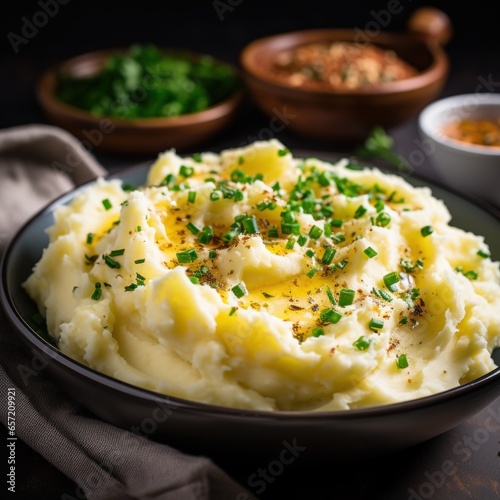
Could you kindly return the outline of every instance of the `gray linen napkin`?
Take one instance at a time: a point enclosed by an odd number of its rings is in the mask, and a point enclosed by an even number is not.
[[[250,499],[255,498],[207,458],[188,455],[168,446],[108,424],[92,416],[61,391],[40,371],[29,377],[18,367],[31,367],[31,357],[10,327],[4,312],[0,307],[0,394],[5,398],[9,387],[16,389],[16,435],[44,457],[78,485],[89,500],[99,499],[112,500],[144,499],[155,500]],[[0,130],[0,255],[8,240],[24,221],[52,200],[75,186],[107,173],[72,135],[56,127],[35,124]],[[72,498],[81,498],[81,492],[69,493]],[[1,411],[2,422],[6,426],[6,411]]]

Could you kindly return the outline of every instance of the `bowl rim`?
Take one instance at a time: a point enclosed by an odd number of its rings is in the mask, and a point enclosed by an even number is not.
[[[362,89],[358,88],[337,90],[333,89],[308,87],[308,88],[297,87],[284,83],[282,79],[255,63],[254,59],[259,52],[266,51],[267,45],[296,37],[302,38],[317,37],[326,41],[334,41],[340,36],[353,38],[356,33],[355,29],[333,28],[325,28],[321,29],[306,29],[286,32],[260,37],[248,43],[242,50],[240,54],[240,65],[243,70],[244,77],[251,78],[271,86],[276,90],[287,91],[296,95],[341,96],[361,97],[387,95],[402,94],[426,87],[433,84],[446,76],[449,70],[449,58],[441,46],[426,39],[418,37],[410,33],[394,33],[382,31],[372,38],[369,44],[378,45],[385,45],[389,44],[397,46],[397,42],[403,41],[412,42],[427,49],[432,57],[432,61],[428,67],[415,76],[394,82],[372,85]],[[300,41],[289,46],[295,47],[304,43]]]
[[[421,132],[432,140],[451,151],[459,152],[476,156],[495,157],[500,156],[500,147],[493,147],[482,145],[470,144],[451,138],[440,132],[440,128],[446,123],[450,121],[449,117],[442,114],[448,112],[457,112],[457,117],[460,115],[466,115],[482,108],[498,108],[498,114],[500,118],[500,94],[475,92],[477,93],[457,94],[436,100],[426,106],[420,113],[418,119],[418,126]]]
[[[87,111],[59,100],[54,93],[57,82],[57,74],[59,70],[67,66],[76,65],[91,59],[105,59],[113,54],[123,52],[131,47],[117,47],[86,52],[58,62],[52,65],[42,73],[35,86],[35,94],[39,104],[45,112],[55,113],[67,120],[77,120],[95,124],[105,119],[109,125],[114,125],[115,129],[136,128],[145,128],[158,129],[190,126],[212,121],[222,117],[228,114],[242,102],[245,93],[239,69],[234,65],[211,54],[198,52],[182,48],[160,46],[159,49],[168,53],[181,54],[195,58],[208,56],[218,63],[225,64],[231,68],[238,80],[239,84],[234,92],[223,100],[218,102],[203,110],[171,117],[155,117],[121,118],[107,115],[97,116]]]
[[[397,415],[420,410],[454,400],[475,391],[477,387],[493,386],[492,390],[500,388],[500,366],[478,378],[456,387],[434,394],[404,401],[367,407],[344,410],[326,410],[274,411],[235,408],[188,400],[139,387],[104,374],[69,357],[37,333],[22,316],[16,307],[8,286],[7,269],[10,258],[14,251],[16,243],[36,220],[53,211],[55,207],[70,201],[83,189],[95,182],[95,179],[86,182],[53,200],[28,219],[9,240],[6,247],[0,256],[0,303],[16,331],[16,335],[21,335],[23,340],[43,352],[55,362],[60,364],[75,374],[128,396],[146,400],[153,403],[164,403],[188,413],[202,414],[206,416],[223,416],[227,418],[250,418],[259,420],[291,422],[309,420],[313,421],[324,420],[358,420],[389,414]],[[105,175],[103,179],[119,179],[123,176],[146,168],[147,162]],[[469,201],[487,212],[500,222],[500,213],[481,201],[466,197]],[[442,188],[453,194],[457,192],[432,180],[433,184]],[[415,178],[422,180],[426,179],[414,174]]]

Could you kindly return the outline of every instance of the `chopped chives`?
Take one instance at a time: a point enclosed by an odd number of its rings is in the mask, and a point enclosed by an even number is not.
[[[86,243],[90,245],[91,243],[92,245],[93,239],[95,236],[95,234],[89,232],[87,235],[86,239]]]
[[[142,230],[142,226],[140,225],[139,224],[136,228],[137,232],[140,232]]]
[[[191,250],[187,250],[179,252],[178,251],[176,255],[179,263],[191,263],[195,261],[198,257],[197,253],[195,249],[189,249]]]
[[[119,256],[123,255],[125,250],[126,249],[119,249],[111,251],[109,255],[112,257]]]
[[[124,289],[126,291],[131,291],[135,290],[138,286],[136,283],[132,283],[132,284],[125,286]]]
[[[242,191],[238,189],[234,191],[234,198],[236,202],[242,201],[244,199],[244,195]]]
[[[381,227],[385,227],[386,226],[391,222],[391,218],[389,214],[385,212],[381,212],[376,218],[376,225]]]
[[[268,237],[271,238],[278,238],[279,236],[278,230],[276,227],[272,226],[273,227],[269,227],[268,232]]]
[[[193,175],[194,173],[194,169],[193,167],[189,167],[185,165],[181,165],[179,170],[179,174],[184,177],[187,178]]]
[[[332,235],[332,240],[336,243],[341,243],[345,241],[345,234],[343,233],[337,233]]]
[[[476,254],[482,258],[489,258],[491,255],[487,252],[482,250],[478,250]]]
[[[198,163],[200,163],[202,162],[202,158],[200,153],[194,153],[192,156],[193,160]]]
[[[307,257],[312,258],[316,255],[315,254],[314,250],[310,249],[309,249],[305,252]]]
[[[257,221],[254,215],[250,216],[249,216],[242,220],[242,224],[244,229],[245,234],[259,234],[260,232],[258,226]]]
[[[187,229],[193,234],[195,235],[199,233],[200,231],[200,230],[195,224],[190,221],[186,225]]]
[[[136,186],[128,183],[123,183],[121,187],[122,187],[122,190],[126,192],[130,192],[136,190],[137,188]]]
[[[332,219],[330,222],[330,226],[333,227],[340,228],[343,224],[343,220],[341,219]]]
[[[288,240],[285,248],[288,250],[292,250],[294,247],[296,241],[294,237],[292,235]]]
[[[377,212],[381,212],[385,207],[384,203],[383,202],[379,200],[374,206]]]
[[[320,269],[315,268],[311,268],[311,270],[307,273],[307,277],[310,278],[314,277],[314,276],[318,271]]]
[[[238,159],[238,164],[241,165],[243,164],[245,160],[244,157],[245,156],[239,156]]]
[[[372,318],[369,323],[369,328],[375,330],[379,330],[383,328],[384,324],[385,323],[381,320],[376,318]]]
[[[389,293],[384,290],[380,289],[373,288],[372,290],[373,294],[382,299],[388,302],[391,302],[393,299]]]
[[[196,285],[200,283],[199,278],[195,276],[190,276],[189,279],[191,282],[192,283]]]
[[[282,221],[281,224],[281,230],[283,234],[289,234],[300,235],[300,223],[296,221],[290,222]]]
[[[144,258],[140,259],[138,259],[133,262],[136,264],[140,264],[144,263],[146,259]]]
[[[433,233],[434,230],[433,230],[432,226],[428,225],[421,228],[421,235],[424,237],[426,237]]]
[[[169,174],[165,176],[165,177],[159,185],[161,187],[168,187],[172,186],[175,182],[176,179],[174,175],[173,174]]]
[[[91,297],[92,300],[97,301],[101,298],[102,294],[102,289],[101,284],[102,283],[98,282],[96,284],[95,282],[95,287]]]
[[[463,275],[469,279],[472,280],[476,280],[478,277],[478,273],[474,270],[468,270],[470,271],[463,272]]]
[[[210,250],[208,255],[210,259],[215,259],[217,256],[217,251],[215,250]]]
[[[313,239],[317,239],[323,234],[323,230],[319,227],[315,225],[313,225],[310,230],[308,236]]]
[[[219,200],[221,196],[221,192],[217,190],[214,190],[214,191],[210,193],[210,200],[213,201],[217,201]]]
[[[112,204],[108,198],[102,200],[102,203],[105,209],[108,210],[112,208]]]
[[[326,293],[330,302],[334,305],[338,304],[330,288],[327,285],[326,292]]]
[[[189,191],[188,194],[188,202],[190,203],[194,203],[196,198],[196,192],[194,191]]]
[[[408,367],[409,365],[406,354],[400,354],[402,355],[397,355],[396,364],[397,368],[399,369],[403,369]]]
[[[102,256],[104,261],[108,267],[116,269],[118,269],[121,267],[120,263],[115,260],[108,255],[104,255]]]
[[[343,289],[340,291],[339,298],[339,306],[344,307],[352,304],[354,300],[355,295],[355,291],[350,289]]]
[[[221,237],[222,241],[226,243],[231,243],[236,237],[240,235],[241,231],[241,230],[238,224],[235,224],[231,225],[230,230],[222,234]]]
[[[233,314],[236,312],[237,308],[234,306],[232,307],[231,308],[229,314],[229,316],[235,315]]]
[[[298,245],[302,247],[307,243],[307,237],[304,235],[299,235],[297,241]]]
[[[98,257],[99,256],[95,255],[89,256],[85,254],[85,262],[87,265],[91,265],[95,262]]]
[[[397,290],[397,286],[396,285],[400,280],[399,276],[397,272],[393,272],[386,274],[383,278],[384,283],[389,290],[393,292]]]
[[[406,316],[404,316],[400,319],[399,324],[400,324],[404,325],[408,323],[408,317]]]
[[[372,258],[379,254],[371,247],[369,247],[364,250],[365,255],[366,255],[370,258]]]
[[[367,211],[367,208],[362,205],[360,205],[356,210],[354,214],[354,218],[357,219],[361,218]]]
[[[277,203],[272,200],[264,200],[256,205],[256,206],[259,211],[263,211],[267,209],[273,211],[271,210],[275,210],[277,206],[276,204]],[[294,220],[289,220],[292,221]]]
[[[214,236],[214,232],[211,226],[205,226],[198,235],[198,239],[200,243],[204,244],[208,244]]]
[[[321,260],[323,264],[327,265],[331,264],[336,253],[336,249],[332,248],[333,247],[327,246]]]
[[[321,311],[320,316],[320,320],[324,323],[331,323],[335,324],[336,323],[341,319],[342,315],[336,311],[331,308],[328,308]]]
[[[346,267],[349,262],[348,259],[343,259],[343,260],[336,264],[336,267],[341,270],[342,270]]]
[[[353,341],[353,346],[357,348],[358,350],[363,351],[368,349],[370,345],[370,341],[365,338],[364,336],[360,336],[354,343]]]
[[[313,328],[311,334],[312,332],[312,336],[317,338],[318,337],[323,336],[325,333],[323,328],[321,327],[315,327],[317,328]]]
[[[284,149],[282,149],[278,150],[278,156],[281,157],[285,156],[290,153],[290,150],[286,148]]]
[[[238,299],[244,296],[247,292],[247,291],[243,283],[240,283],[236,285],[231,289],[235,295]]]

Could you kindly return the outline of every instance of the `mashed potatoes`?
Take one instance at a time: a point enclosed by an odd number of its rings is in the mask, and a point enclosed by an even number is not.
[[[50,243],[24,286],[39,307],[62,352],[100,372],[135,385],[169,395],[224,406],[265,410],[338,410],[385,404],[430,395],[474,379],[496,368],[490,354],[500,342],[500,273],[483,238],[451,226],[448,209],[425,188],[414,188],[402,178],[373,169],[351,170],[346,159],[334,165],[315,159],[296,159],[279,141],[271,140],[232,150],[184,158],[171,151],[160,154],[148,172],[147,186],[132,188],[117,180],[100,179],[82,190],[70,204],[56,208],[54,225],[49,228]]]

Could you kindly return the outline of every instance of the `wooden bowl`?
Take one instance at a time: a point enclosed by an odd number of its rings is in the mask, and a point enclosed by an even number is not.
[[[235,117],[239,110],[243,97],[243,90],[239,90],[223,101],[202,111],[173,117],[145,118],[126,118],[98,117],[86,111],[64,103],[55,96],[59,73],[63,71],[70,75],[83,77],[95,74],[101,70],[109,57],[122,49],[90,52],[70,59],[46,71],[39,80],[36,90],[37,98],[48,121],[67,130],[80,139],[88,149],[125,154],[154,154],[172,148],[182,151],[203,143],[223,131]],[[198,58],[199,54],[183,51],[183,53]]]
[[[260,109],[269,116],[286,115],[289,129],[303,136],[341,144],[359,142],[365,138],[374,126],[390,127],[400,124],[413,117],[439,94],[445,84],[449,69],[449,60],[442,46],[451,36],[451,23],[445,14],[433,8],[423,8],[414,12],[408,23],[408,31],[403,33],[390,33],[381,31],[375,34],[354,29],[317,29],[285,33],[259,39],[252,42],[243,49],[240,58],[243,76],[251,95]],[[345,90],[336,90],[325,87],[293,87],[272,69],[279,53],[307,44],[317,42],[322,43],[343,42],[363,43],[394,51],[398,56],[418,70],[418,75],[402,80]]]

